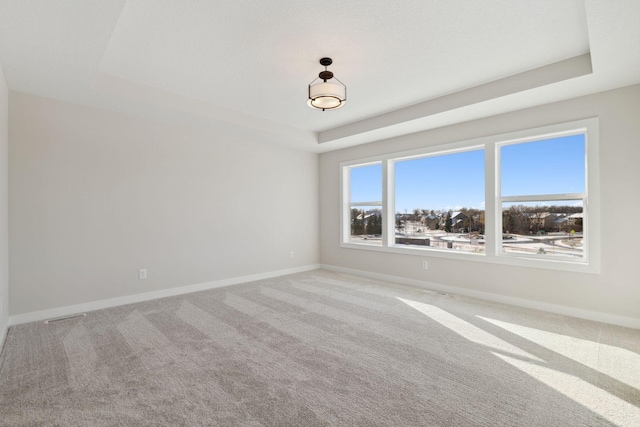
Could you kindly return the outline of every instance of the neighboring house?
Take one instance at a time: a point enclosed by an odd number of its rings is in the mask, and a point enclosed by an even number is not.
[[[466,231],[465,226],[465,221],[460,219],[458,219],[454,220],[452,217],[452,224],[451,228],[453,233],[454,232],[461,233]]]
[[[451,219],[452,223],[451,228],[452,232],[463,232],[467,231],[466,228],[468,217],[465,213],[458,211],[451,213]]]
[[[463,222],[468,219],[468,216],[462,212],[458,211],[456,212],[452,212],[451,215],[452,223],[454,224],[458,222],[456,221],[463,221]]]
[[[567,219],[564,217],[556,217],[556,219],[552,221],[552,229],[555,230],[560,231],[565,225],[566,227]]]
[[[431,230],[435,230],[441,228],[440,225],[442,220],[440,216],[432,214],[427,214],[429,215],[423,215],[421,219],[421,223]]]
[[[382,214],[382,211],[379,209],[375,209],[367,211],[366,212],[367,217],[374,215],[378,218],[381,218]]]
[[[583,213],[576,213],[569,215],[566,217],[567,223],[568,226],[581,225],[582,223],[583,217]]]
[[[554,228],[554,221],[559,218],[559,214],[552,213],[548,212],[544,212],[540,213],[535,213],[529,214],[529,219],[531,227],[534,231],[537,229],[545,230]]]
[[[379,218],[381,217],[381,211],[377,210],[373,210],[371,211],[366,211],[364,214],[364,219],[366,225],[372,217],[375,216]],[[361,213],[356,217],[359,221],[363,219],[363,213]]]

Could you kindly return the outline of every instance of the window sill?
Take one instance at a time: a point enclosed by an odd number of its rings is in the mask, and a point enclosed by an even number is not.
[[[448,250],[429,248],[390,246],[385,247],[379,246],[346,242],[341,242],[340,248],[350,249],[398,254],[434,258],[443,258],[458,261],[467,261],[532,268],[591,274],[600,274],[600,269],[596,262],[571,262],[554,259],[542,259],[529,256],[509,255],[493,255],[484,253],[456,252]]]

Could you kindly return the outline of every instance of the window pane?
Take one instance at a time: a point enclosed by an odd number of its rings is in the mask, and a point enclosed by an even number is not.
[[[399,161],[395,163],[396,244],[423,247],[433,247],[471,252],[484,252],[484,149]]]
[[[585,134],[569,136],[530,142],[507,145],[500,147],[501,171],[501,196],[543,195],[547,194],[583,193],[585,189]]]
[[[381,203],[382,199],[382,163],[371,164],[373,165],[350,167],[350,202],[371,202],[375,201]]]
[[[533,255],[539,257],[554,257],[583,258],[583,208],[581,200],[570,200],[568,201],[544,201],[521,203],[503,203],[502,210],[502,229],[503,233],[502,246],[503,252]]]
[[[350,243],[358,243],[382,246],[382,212],[380,206],[351,206],[350,213],[350,225],[351,229],[350,238]]]
[[[349,171],[350,177],[350,203],[349,207],[350,223],[350,227],[349,242],[354,243],[382,246],[382,163],[376,163],[371,165],[351,167]]]

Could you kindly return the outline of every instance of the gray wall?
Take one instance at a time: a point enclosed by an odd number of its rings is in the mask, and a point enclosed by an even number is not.
[[[8,112],[8,90],[2,68],[0,65],[0,348],[1,348],[8,324],[9,308],[8,237],[8,143],[9,139]]]
[[[322,264],[434,283],[546,303],[640,319],[640,242],[634,217],[640,215],[640,85],[629,87],[456,125],[375,143],[322,154],[320,160],[321,191],[320,196],[320,258]],[[602,253],[601,274],[597,275],[518,267],[494,264],[339,248],[339,162],[497,134],[582,119],[591,117],[600,117],[600,161]],[[425,258],[429,259],[429,270],[421,270],[421,261]]]
[[[10,310],[12,315],[146,292],[316,264],[319,260],[318,155],[260,142],[239,140],[213,133],[19,93],[11,92],[10,115]],[[148,268],[149,279],[138,280],[139,268]]]

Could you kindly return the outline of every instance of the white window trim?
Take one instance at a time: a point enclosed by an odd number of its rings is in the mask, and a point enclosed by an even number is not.
[[[340,247],[344,248],[469,261],[595,274],[600,274],[600,237],[599,132],[599,122],[596,117],[582,120],[529,129],[486,137],[432,146],[419,149],[342,162],[339,164],[341,200],[340,207]],[[585,256],[580,262],[554,258],[539,258],[501,252],[502,227],[502,202],[517,201],[562,200],[582,198],[582,193],[500,197],[499,148],[505,145],[571,135],[585,132],[586,181],[583,224]],[[395,229],[395,199],[394,166],[396,161],[484,148],[485,152],[485,218],[493,220],[485,222],[485,253],[455,252],[436,248],[402,247],[395,245]],[[382,231],[383,235],[382,246],[370,245],[350,242],[350,196],[349,167],[364,166],[376,163],[382,163]]]

